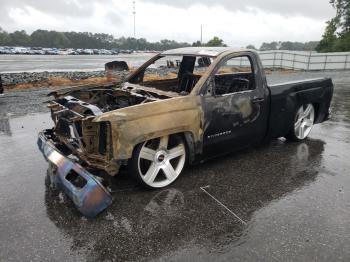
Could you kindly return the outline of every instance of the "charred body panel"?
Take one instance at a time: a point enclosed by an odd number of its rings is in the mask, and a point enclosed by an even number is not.
[[[211,157],[216,155],[234,151],[246,147],[257,144],[262,141],[266,134],[269,112],[269,94],[265,79],[264,73],[261,69],[261,65],[259,60],[255,53],[242,51],[234,54],[226,52],[221,55],[221,60],[213,62],[213,73],[217,72],[223,63],[233,58],[240,57],[247,57],[250,63],[251,69],[251,73],[226,74],[222,75],[208,76],[208,79],[201,90],[202,98],[202,106],[204,109],[205,115],[203,144],[206,157]],[[227,90],[223,93],[217,93],[218,86],[223,86]],[[243,86],[246,82],[245,90],[237,88],[237,79]],[[232,84],[227,89],[227,82]]]
[[[192,163],[246,147],[258,144],[268,140],[286,135],[294,127],[295,113],[300,105],[312,104],[316,111],[315,123],[321,123],[329,118],[329,109],[333,92],[333,85],[331,79],[319,79],[289,83],[268,87],[262,65],[257,53],[246,50],[189,48],[191,49],[171,50],[155,56],[130,75],[123,84],[102,86],[74,87],[53,93],[55,99],[48,104],[56,127],[39,135],[39,146],[47,159],[52,162],[50,155],[57,151],[61,159],[76,171],[74,176],[82,176],[85,180],[96,179],[87,170],[99,170],[110,176],[117,175],[121,166],[130,163],[136,148],[144,142],[175,134],[186,142],[187,160]],[[145,80],[145,73],[148,67],[168,55],[183,55],[182,62],[171,63],[167,61],[167,65],[173,67],[165,72],[172,77],[165,79]],[[66,183],[62,183],[67,193],[74,200],[79,199],[79,192]],[[108,194],[100,199],[101,203],[96,205],[96,214],[108,205]],[[60,181],[65,181],[73,178],[61,172]],[[194,73],[197,63],[200,68],[206,66],[207,70]],[[176,63],[179,74],[172,73]],[[94,189],[87,187],[88,195]],[[75,201],[78,208],[81,202]],[[104,186],[97,183],[96,188]]]
[[[203,121],[203,115],[200,103],[199,97],[193,96],[185,96],[171,99],[123,109],[108,113],[95,118],[93,122],[110,122],[112,130],[113,150],[113,155],[115,159],[126,160],[131,157],[134,147],[138,144],[145,141],[167,135],[189,132],[192,136],[196,144],[202,141],[202,132],[201,124]]]

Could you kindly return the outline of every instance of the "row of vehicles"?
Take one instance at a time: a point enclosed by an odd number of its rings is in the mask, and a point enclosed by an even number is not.
[[[110,50],[104,49],[75,49],[71,48],[67,49],[55,48],[28,47],[18,47],[0,46],[0,54],[6,54],[13,55],[11,54],[33,55],[111,55],[126,54],[130,54],[134,52],[133,50],[122,50],[114,49]]]

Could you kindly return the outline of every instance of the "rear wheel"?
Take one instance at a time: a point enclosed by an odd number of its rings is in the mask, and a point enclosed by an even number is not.
[[[149,188],[162,188],[167,186],[174,182],[180,175],[184,167],[186,160],[186,150],[184,141],[179,135],[172,135],[170,136],[166,136],[159,138],[150,140],[138,145],[134,151],[133,156],[129,165],[130,170],[134,177],[143,185]]]
[[[307,138],[311,131],[313,127],[315,118],[315,110],[313,105],[311,104],[307,104],[302,106],[297,110],[297,111],[295,115],[294,124],[293,128],[290,131],[286,138],[293,141],[301,141]]]

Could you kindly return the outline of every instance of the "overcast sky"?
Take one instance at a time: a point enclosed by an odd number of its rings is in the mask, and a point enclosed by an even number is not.
[[[334,11],[327,0],[246,0],[242,1],[226,0],[218,0],[214,1],[206,0],[136,0],[136,24],[137,28],[136,37],[144,37],[151,41],[155,41],[166,38],[181,41],[194,42],[200,38],[200,25],[203,24],[204,42],[215,35],[224,39],[227,44],[234,47],[241,47],[251,43],[259,47],[262,42],[277,40],[307,41],[320,39],[325,27],[325,22],[334,16]],[[0,18],[0,26],[7,31],[23,29],[30,33],[37,29],[44,29],[64,31],[82,31],[110,33],[117,37],[124,36],[133,36],[132,0],[58,0],[54,1],[46,0],[0,0],[1,11]]]

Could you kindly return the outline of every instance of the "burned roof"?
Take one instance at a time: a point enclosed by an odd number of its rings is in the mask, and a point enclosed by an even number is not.
[[[245,50],[229,47],[187,47],[183,48],[174,49],[166,51],[160,54],[162,55],[178,55],[201,56],[216,57],[222,53],[228,51],[236,52],[245,51],[247,50]]]

